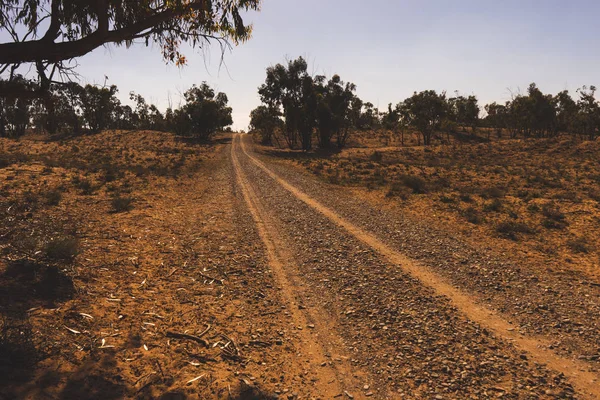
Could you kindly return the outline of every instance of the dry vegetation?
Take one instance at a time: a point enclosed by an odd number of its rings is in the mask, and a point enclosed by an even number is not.
[[[518,250],[530,256],[538,256],[541,262],[551,262],[561,268],[582,270],[596,275],[600,274],[600,256],[597,240],[600,235],[600,170],[599,165],[600,141],[575,142],[563,139],[538,139],[499,141],[482,144],[441,145],[428,148],[418,147],[387,147],[388,139],[377,142],[377,136],[363,140],[357,139],[358,146],[331,156],[302,158],[299,162],[310,171],[330,183],[367,188],[383,195],[421,218],[429,218],[436,222],[445,221],[447,229],[463,231],[479,242]]]
[[[223,331],[218,322],[231,319],[237,297],[244,295],[218,285],[231,266],[229,237],[219,233],[227,229],[225,224],[214,230],[204,219],[218,219],[222,203],[199,209],[198,200],[210,183],[198,176],[209,171],[211,161],[223,146],[219,144],[201,145],[175,139],[169,134],[142,131],[105,133],[58,141],[50,141],[29,137],[16,141],[0,138],[0,393],[11,398],[93,398],[154,397],[161,394],[182,395],[187,391],[218,397],[225,391],[242,396],[245,391],[252,394],[257,388],[241,387],[228,364],[241,364],[238,346],[218,337],[241,334],[243,330]],[[201,335],[208,325],[213,327],[203,336],[218,344],[206,350],[203,339],[193,340],[176,336],[184,332]]]

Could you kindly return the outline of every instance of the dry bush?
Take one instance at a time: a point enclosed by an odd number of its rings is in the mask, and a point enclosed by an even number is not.
[[[414,175],[401,175],[400,180],[403,185],[411,189],[414,194],[422,194],[427,193],[428,189],[427,182],[422,178],[418,176]]]
[[[516,241],[519,239],[519,234],[532,234],[536,231],[523,222],[513,221],[507,220],[501,222],[496,225],[495,230],[501,237]]]
[[[76,237],[67,235],[50,239],[44,246],[44,253],[47,259],[56,262],[72,262],[79,253],[80,252],[79,241]]]
[[[120,194],[112,198],[111,203],[112,208],[112,212],[117,213],[127,212],[133,209],[133,205],[134,199],[129,196],[122,196]]]
[[[468,208],[464,210],[463,214],[467,221],[473,224],[479,224],[483,222],[484,221],[480,214],[478,210],[473,207],[468,207]]]

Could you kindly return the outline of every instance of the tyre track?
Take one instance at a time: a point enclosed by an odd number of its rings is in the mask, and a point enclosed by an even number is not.
[[[314,389],[318,395],[324,398],[339,398],[357,390],[359,382],[365,381],[365,374],[350,367],[342,361],[336,362],[331,360],[347,359],[346,355],[340,353],[343,348],[343,344],[339,336],[335,334],[335,323],[329,318],[325,317],[325,311],[313,307],[299,308],[303,303],[299,294],[299,287],[293,264],[293,260],[287,249],[287,244],[280,240],[276,227],[264,209],[260,201],[249,182],[237,157],[237,149],[241,140],[241,136],[237,135],[232,139],[231,150],[231,158],[235,173],[235,178],[254,221],[259,235],[264,244],[269,264],[272,268],[276,280],[281,288],[282,297],[287,304],[293,322],[305,350],[301,357],[307,357],[310,370],[316,373],[319,379],[315,383]]]
[[[360,228],[341,217],[333,210],[323,205],[283,179],[246,150],[243,138],[238,135],[236,139],[241,143],[241,150],[245,156],[275,181],[297,198],[326,217],[337,225],[343,228],[359,240],[383,255],[391,262],[400,266],[403,270],[440,294],[449,298],[453,305],[471,320],[492,331],[499,337],[510,341],[518,348],[530,354],[534,361],[545,364],[550,368],[564,374],[581,394],[590,399],[600,398],[600,380],[597,374],[587,371],[588,365],[582,362],[561,357],[547,348],[551,342],[546,338],[520,335],[507,320],[503,318],[496,312],[475,302],[469,295],[457,289],[426,267],[417,263],[386,245],[374,235]]]

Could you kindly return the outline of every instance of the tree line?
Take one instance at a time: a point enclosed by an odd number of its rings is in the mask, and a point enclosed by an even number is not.
[[[403,146],[406,132],[417,132],[418,144],[429,145],[437,138],[471,130],[471,135],[475,135],[476,128],[485,128],[488,141],[495,130],[499,138],[503,132],[509,132],[509,138],[554,137],[564,133],[592,140],[600,136],[600,106],[595,97],[596,86],[578,88],[575,99],[565,90],[555,95],[542,93],[535,83],[530,84],[525,94],[517,94],[504,104],[493,102],[481,108],[475,95],[464,96],[457,92],[452,96],[432,90],[417,92],[395,105],[389,104],[386,111],[379,111],[371,102],[364,102],[355,94],[356,84],[342,81],[339,75],[334,75],[330,78],[320,75],[312,76],[308,72],[306,59],[300,58],[288,61],[287,65],[279,64],[267,68],[265,82],[257,89],[262,104],[250,113],[250,129],[259,133],[264,144],[273,144],[281,135],[289,148],[299,148],[306,151],[311,150],[315,141],[323,148],[346,146],[350,134],[355,131],[387,130],[397,135]]]
[[[88,132],[95,133],[108,129],[143,129],[174,132],[179,135],[192,137],[202,140],[208,140],[216,132],[232,124],[232,109],[228,105],[228,99],[225,93],[217,93],[205,82],[198,86],[195,85],[184,93],[184,103],[176,108],[169,107],[164,114],[153,104],[148,103],[140,94],[130,92],[129,97],[134,106],[123,104],[117,96],[118,90],[117,86],[81,85],[75,82],[52,84],[43,96],[36,97],[22,96],[12,96],[0,97],[0,137],[18,138],[30,130],[52,134],[61,133],[79,134]],[[11,79],[35,91],[37,83],[26,79],[21,76],[16,76]]]

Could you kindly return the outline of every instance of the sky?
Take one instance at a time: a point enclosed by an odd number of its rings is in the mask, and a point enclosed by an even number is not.
[[[453,0],[301,0],[263,0],[262,10],[245,15],[245,21],[254,24],[253,38],[225,54],[225,66],[220,63],[221,53],[217,46],[203,51],[185,49],[188,65],[182,68],[164,64],[159,49],[141,44],[130,48],[111,46],[100,48],[78,60],[82,83],[103,84],[106,75],[110,84],[116,84],[120,90],[119,97],[128,104],[128,92],[134,91],[164,110],[170,104],[177,106],[184,90],[205,81],[218,91],[226,92],[233,110],[234,130],[247,129],[250,111],[261,103],[256,89],[264,82],[266,67],[303,55],[308,61],[310,73],[330,75],[337,73],[342,79],[356,84],[358,96],[383,110],[390,103],[398,103],[416,91],[431,89],[478,96],[481,105],[491,102],[509,100],[512,93],[524,92],[532,81],[543,91],[553,93],[566,89],[572,92],[584,85],[600,85],[600,2],[595,0]]]

